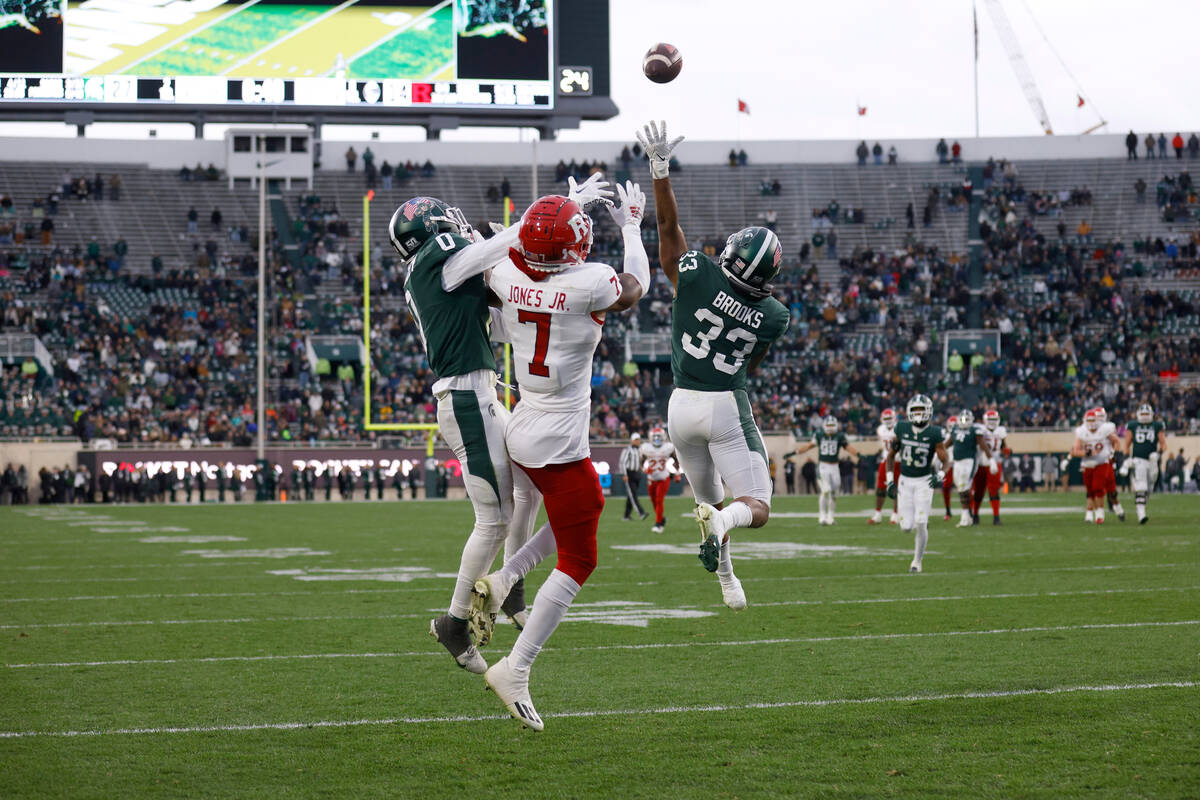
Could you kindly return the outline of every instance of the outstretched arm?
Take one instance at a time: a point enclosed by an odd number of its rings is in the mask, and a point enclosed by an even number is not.
[[[482,273],[493,266],[499,261],[507,257],[509,249],[517,245],[520,226],[519,221],[486,240],[479,239],[455,253],[443,264],[441,276],[442,288],[448,292],[453,291],[471,278]]]
[[[610,213],[621,229],[625,253],[624,257],[623,272],[618,278],[621,288],[620,297],[605,311],[623,311],[635,305],[648,290],[650,281],[649,262],[640,233],[640,227],[645,208],[645,196],[636,183],[627,182],[624,188],[618,184],[617,189],[621,206],[608,205]]]
[[[688,249],[684,235],[678,221],[678,208],[669,179],[669,165],[672,151],[684,139],[680,136],[673,141],[668,140],[666,122],[662,121],[661,129],[653,122],[648,123],[642,131],[637,132],[637,137],[649,159],[656,207],[656,218],[659,236],[659,255],[662,268],[674,288],[677,284],[679,257]]]

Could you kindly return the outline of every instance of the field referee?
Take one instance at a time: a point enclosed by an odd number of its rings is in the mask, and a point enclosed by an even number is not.
[[[642,470],[641,435],[635,432],[631,437],[630,445],[622,450],[620,461],[620,468],[625,476],[626,505],[623,519],[630,522],[632,512],[635,506],[640,519],[645,519],[649,515],[643,509],[638,499],[638,494],[642,477]]]

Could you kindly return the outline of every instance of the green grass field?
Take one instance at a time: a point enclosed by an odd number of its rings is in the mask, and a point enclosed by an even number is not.
[[[766,529],[743,532],[733,552],[751,607],[738,615],[723,608],[716,580],[699,566],[685,500],[670,500],[667,535],[620,520],[621,502],[611,499],[600,530],[600,565],[533,670],[532,695],[547,725],[544,734],[520,729],[478,677],[461,671],[428,635],[428,620],[446,606],[471,513],[465,502],[33,508],[31,514],[0,508],[0,797],[393,797],[641,797],[1186,798],[1200,795],[1200,499],[1155,496],[1149,524],[1083,525],[1081,511],[1029,514],[1035,504],[1081,508],[1080,495],[1010,498],[1005,526],[958,530],[936,518],[922,575],[907,575],[913,540],[889,525],[870,527],[846,512],[865,508],[866,499],[842,499],[837,527],[816,526],[816,500],[776,499],[777,516]],[[508,651],[516,631],[502,624],[485,656],[490,663]],[[546,564],[531,577],[531,589],[547,575]]]

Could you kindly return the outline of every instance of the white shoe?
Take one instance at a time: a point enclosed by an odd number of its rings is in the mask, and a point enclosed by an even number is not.
[[[735,611],[741,611],[746,609],[748,604],[741,582],[735,576],[731,576],[728,582],[723,579],[719,579],[722,591],[724,604],[728,607]]]
[[[505,579],[503,571],[497,571],[477,580],[472,591],[468,627],[478,647],[486,646],[490,641],[494,628],[495,619],[505,598],[511,589],[511,584]]]
[[[913,561],[910,565],[910,574],[918,574],[922,572],[922,567],[921,563],[917,561]]]
[[[486,684],[503,702],[512,716],[527,727],[535,731],[543,731],[544,725],[532,703],[528,688],[528,675],[521,677],[510,667],[507,655],[487,670],[485,677]]]
[[[972,518],[968,515],[963,515],[960,519],[956,527],[961,528],[973,527],[973,522]]]
[[[894,525],[899,523],[899,518],[897,513],[892,513],[889,519],[889,523]]]
[[[653,526],[651,530],[653,533],[660,534],[664,532],[664,527],[657,524]]]

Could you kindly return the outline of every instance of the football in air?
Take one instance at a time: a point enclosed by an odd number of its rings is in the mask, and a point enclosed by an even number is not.
[[[648,50],[643,60],[643,71],[647,78],[656,83],[667,83],[675,79],[680,73],[682,66],[682,57],[678,49],[672,45],[664,43],[658,43]]]

